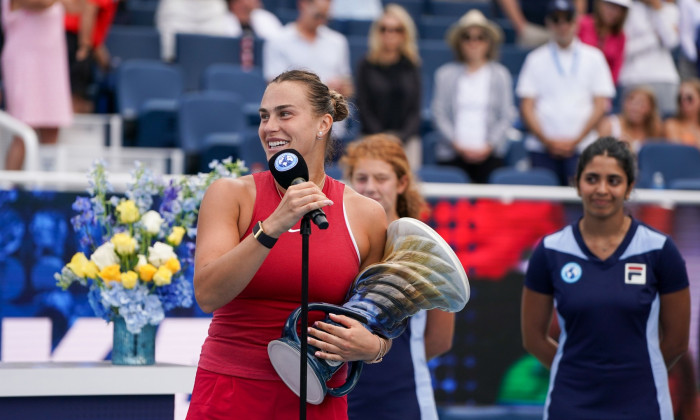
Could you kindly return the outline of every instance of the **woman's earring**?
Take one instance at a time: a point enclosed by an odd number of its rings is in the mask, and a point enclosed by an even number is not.
[[[319,131],[317,136],[315,137],[319,140],[321,140],[323,137],[323,132],[321,131]]]

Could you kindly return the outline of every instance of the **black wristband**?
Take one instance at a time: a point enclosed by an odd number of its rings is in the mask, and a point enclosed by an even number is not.
[[[253,228],[252,232],[254,237],[264,246],[270,249],[276,244],[277,238],[266,235],[262,228],[262,221],[258,221]]]

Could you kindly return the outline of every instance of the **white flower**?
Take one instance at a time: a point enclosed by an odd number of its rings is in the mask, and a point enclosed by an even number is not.
[[[120,263],[119,258],[116,253],[114,245],[110,242],[106,242],[97,248],[90,258],[98,267],[101,270],[108,266],[118,264]]]
[[[137,262],[134,268],[137,269],[138,269],[142,266],[148,264],[148,262],[144,254],[138,254],[137,257]]]
[[[167,262],[171,258],[177,258],[177,256],[173,250],[171,246],[161,242],[157,242],[151,247],[149,247],[148,261],[156,267],[158,267]]]
[[[159,233],[162,224],[164,220],[159,213],[153,210],[150,210],[141,217],[141,221],[145,228],[148,233],[154,235]]]

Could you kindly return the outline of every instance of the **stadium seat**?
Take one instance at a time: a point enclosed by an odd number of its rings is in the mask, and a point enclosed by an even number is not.
[[[155,17],[158,1],[136,0],[128,0],[125,4],[127,20],[129,26],[134,26],[155,27]]]
[[[240,95],[243,101],[244,110],[249,125],[257,125],[259,122],[259,115],[258,111],[261,100],[267,85],[260,68],[254,68],[250,70],[245,70],[241,67],[237,65],[225,64],[213,64],[206,68],[203,75],[202,86],[205,91],[215,91],[232,92]]]
[[[347,38],[349,46],[350,62],[351,70],[355,76],[358,64],[361,59],[366,55],[368,48],[368,38],[365,34],[365,36],[348,36]]]
[[[423,165],[415,171],[415,173],[419,181],[425,182],[444,183],[467,183],[471,182],[467,174],[459,168],[449,166],[431,165]]]
[[[663,185],[657,187],[670,187],[676,181],[682,179],[696,179],[700,178],[700,150],[695,147],[673,143],[669,143],[666,139],[658,142],[646,143],[641,148],[638,154],[639,178],[637,186],[641,188],[650,188],[655,187],[654,183],[654,178],[658,177],[657,172],[662,175]]]
[[[110,54],[112,67],[117,67],[126,60],[133,59],[141,59],[160,60],[161,56],[161,45],[160,34],[154,27],[132,26],[119,26],[115,25],[111,27],[106,39],[105,44]]]
[[[520,170],[513,167],[502,167],[493,171],[489,178],[489,184],[522,185],[559,186],[559,181],[555,173],[545,168],[533,168],[525,170]]]
[[[117,71],[116,80],[116,96],[117,110],[124,120],[125,124],[125,140],[135,146],[152,147],[171,147],[175,146],[176,129],[175,125],[177,105],[177,100],[183,92],[183,78],[182,71],[178,66],[166,64],[155,60],[127,60],[121,64]]]
[[[332,178],[338,180],[342,180],[343,178],[343,171],[341,167],[337,164],[330,164],[325,167],[325,173]]]
[[[351,20],[347,20],[345,24],[344,33],[348,36],[369,36],[369,31],[372,25],[373,21],[369,20],[357,20],[353,19]]]
[[[178,33],[176,37],[176,62],[182,66],[185,76],[185,89],[190,91],[199,89],[203,72],[209,66],[216,63],[233,64],[241,65],[241,37],[228,37]],[[263,40],[255,37],[253,46],[254,66],[262,66],[262,48]]]
[[[187,157],[187,171],[191,173],[197,170],[208,170],[208,162],[200,158],[205,150],[217,147],[224,147],[239,148],[248,132],[243,110],[243,102],[240,96],[233,93],[213,92],[198,92],[183,95],[180,100],[178,110],[179,146],[185,153]]]
[[[445,38],[450,27],[453,24],[459,19],[459,16],[423,16],[419,22],[417,22],[418,28],[418,34],[420,39],[431,40],[440,40],[445,43]]]
[[[515,79],[520,72],[526,57],[530,50],[516,45],[505,44],[501,46],[499,53],[499,62],[505,66],[510,72],[514,79]]]
[[[690,190],[700,190],[700,178],[681,178],[674,180],[669,183],[669,189]]]
[[[491,18],[493,14],[491,2],[475,1],[434,0],[428,1],[429,14],[440,16],[455,16],[459,18],[470,10],[477,9],[483,13],[487,18]]]

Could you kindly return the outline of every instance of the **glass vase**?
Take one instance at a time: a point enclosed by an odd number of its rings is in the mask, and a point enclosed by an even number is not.
[[[134,334],[128,331],[124,318],[120,317],[116,317],[114,321],[113,338],[112,364],[117,365],[151,365],[155,363],[155,335],[157,327],[149,324],[145,325],[139,334]]]

